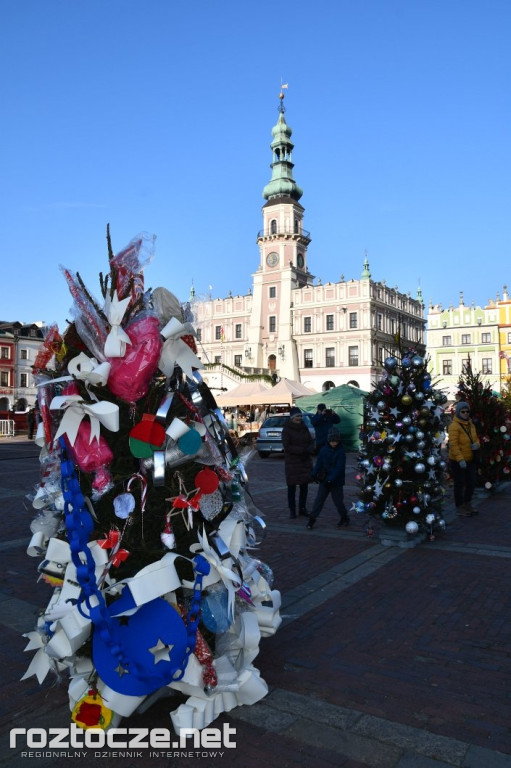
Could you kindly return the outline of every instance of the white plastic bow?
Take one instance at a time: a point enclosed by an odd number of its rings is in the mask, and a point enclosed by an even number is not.
[[[129,337],[121,326],[122,319],[129,303],[132,298],[129,296],[121,301],[118,298],[117,292],[115,291],[112,299],[108,294],[105,301],[104,310],[106,315],[111,326],[111,329],[105,342],[104,353],[106,357],[124,357],[126,350],[126,345],[132,343]]]
[[[59,428],[55,436],[55,440],[62,435],[66,433],[71,445],[74,445],[81,422],[85,416],[90,417],[90,444],[94,438],[99,441],[101,424],[111,431],[119,431],[119,406],[110,402],[102,401],[92,404],[85,403],[79,395],[55,396],[50,405],[51,410],[65,409]]]
[[[179,365],[185,374],[190,378],[193,376],[193,368],[202,368],[202,363],[189,346],[182,340],[181,336],[188,334],[194,334],[193,327],[189,324],[184,325],[176,318],[172,318],[161,331],[161,335],[167,340],[164,343],[159,363],[160,370],[167,376],[172,376],[176,365]]]
[[[209,563],[218,573],[228,592],[228,615],[231,621],[234,615],[234,609],[235,593],[241,586],[241,582],[239,574],[234,571],[229,567],[232,563],[232,558],[221,559],[217,553],[210,545],[204,527],[202,535],[197,531],[197,534],[200,545],[191,545],[190,551],[199,551],[206,559]]]

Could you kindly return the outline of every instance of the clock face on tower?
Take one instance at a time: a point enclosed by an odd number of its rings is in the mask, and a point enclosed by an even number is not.
[[[297,256],[297,265],[299,268],[303,268],[304,264],[304,258],[302,254],[300,252]]]
[[[278,263],[279,259],[278,254],[275,252],[274,252],[267,254],[266,261],[269,267],[275,267]]]

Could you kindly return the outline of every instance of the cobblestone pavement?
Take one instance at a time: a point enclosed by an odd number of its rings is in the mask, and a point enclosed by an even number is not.
[[[451,514],[447,493],[446,514],[449,523],[443,536],[411,548],[381,545],[379,535],[367,536],[365,517],[352,514],[350,528],[336,529],[336,511],[328,501],[313,531],[305,530],[305,518],[288,519],[282,457],[250,457],[247,462],[251,493],[266,522],[268,531],[257,555],[271,567],[283,598],[283,623],[274,637],[263,639],[256,665],[269,686],[269,695],[253,707],[240,707],[220,717],[213,725],[236,727],[236,747],[217,755],[187,748],[186,754],[144,750],[95,755],[79,749],[80,766],[112,766],[122,759],[125,768],[219,764],[247,768],[268,764],[286,768],[313,765],[317,768],[441,768],[452,765],[467,768],[503,768],[511,765],[511,509],[509,489],[475,500],[480,512],[476,517],[458,519]],[[38,480],[37,451],[33,443],[18,438],[0,440],[0,491],[3,531],[0,547],[3,567],[0,576],[0,622],[2,662],[0,680],[0,765],[28,766],[31,759],[8,747],[8,731],[14,727],[63,727],[69,723],[66,688],[49,681],[40,687],[35,678],[20,682],[29,660],[21,633],[32,629],[37,611],[49,601],[48,586],[36,582],[36,562],[25,555],[32,510],[24,495]],[[172,728],[168,712],[176,706],[174,698],[165,698],[129,719],[129,726]],[[346,493],[348,504],[356,498],[354,454],[349,454]],[[45,754],[37,758],[40,768],[67,764],[69,757]]]

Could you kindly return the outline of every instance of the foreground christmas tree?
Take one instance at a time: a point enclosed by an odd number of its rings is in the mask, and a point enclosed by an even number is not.
[[[501,482],[509,479],[511,474],[511,412],[505,398],[501,398],[493,392],[489,382],[484,382],[481,373],[474,373],[470,361],[458,381],[457,399],[466,402],[470,405],[471,418],[476,428],[481,446],[477,472],[478,485],[491,492]]]
[[[189,309],[164,288],[146,292],[142,271],[152,257],[153,238],[139,237],[114,256],[108,234],[109,274],[99,276],[103,300],[95,301],[78,274],[62,269],[73,297],[73,321],[62,336],[52,326],[34,366],[41,418],[36,441],[41,448],[41,480],[32,498],[37,511],[31,526],[33,535],[27,553],[40,559],[39,573],[54,590],[26,649],[37,651],[24,678],[35,674],[41,684],[49,671],[70,676],[69,697],[73,720],[81,727],[108,727],[163,694],[178,694],[181,703],[170,713],[174,727],[202,727],[237,705],[254,703],[264,696],[268,688],[253,665],[261,637],[273,634],[279,625],[280,593],[273,589],[271,569],[250,554],[264,525],[246,492],[246,472],[210,391],[202,380]]]
[[[445,525],[442,514],[443,492],[442,483],[446,465],[441,454],[441,445],[444,438],[444,410],[442,406],[446,401],[445,394],[434,388],[423,357],[409,349],[399,364],[397,357],[388,357],[384,362],[383,374],[365,400],[363,444],[359,460],[360,499],[355,505],[355,511],[368,514],[385,525],[402,529],[413,535],[422,530],[433,538],[435,529],[443,529]]]

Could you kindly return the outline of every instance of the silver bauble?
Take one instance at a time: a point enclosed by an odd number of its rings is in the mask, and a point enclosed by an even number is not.
[[[426,465],[421,462],[420,462],[415,465],[415,472],[419,473],[420,474],[424,473],[426,469]]]

